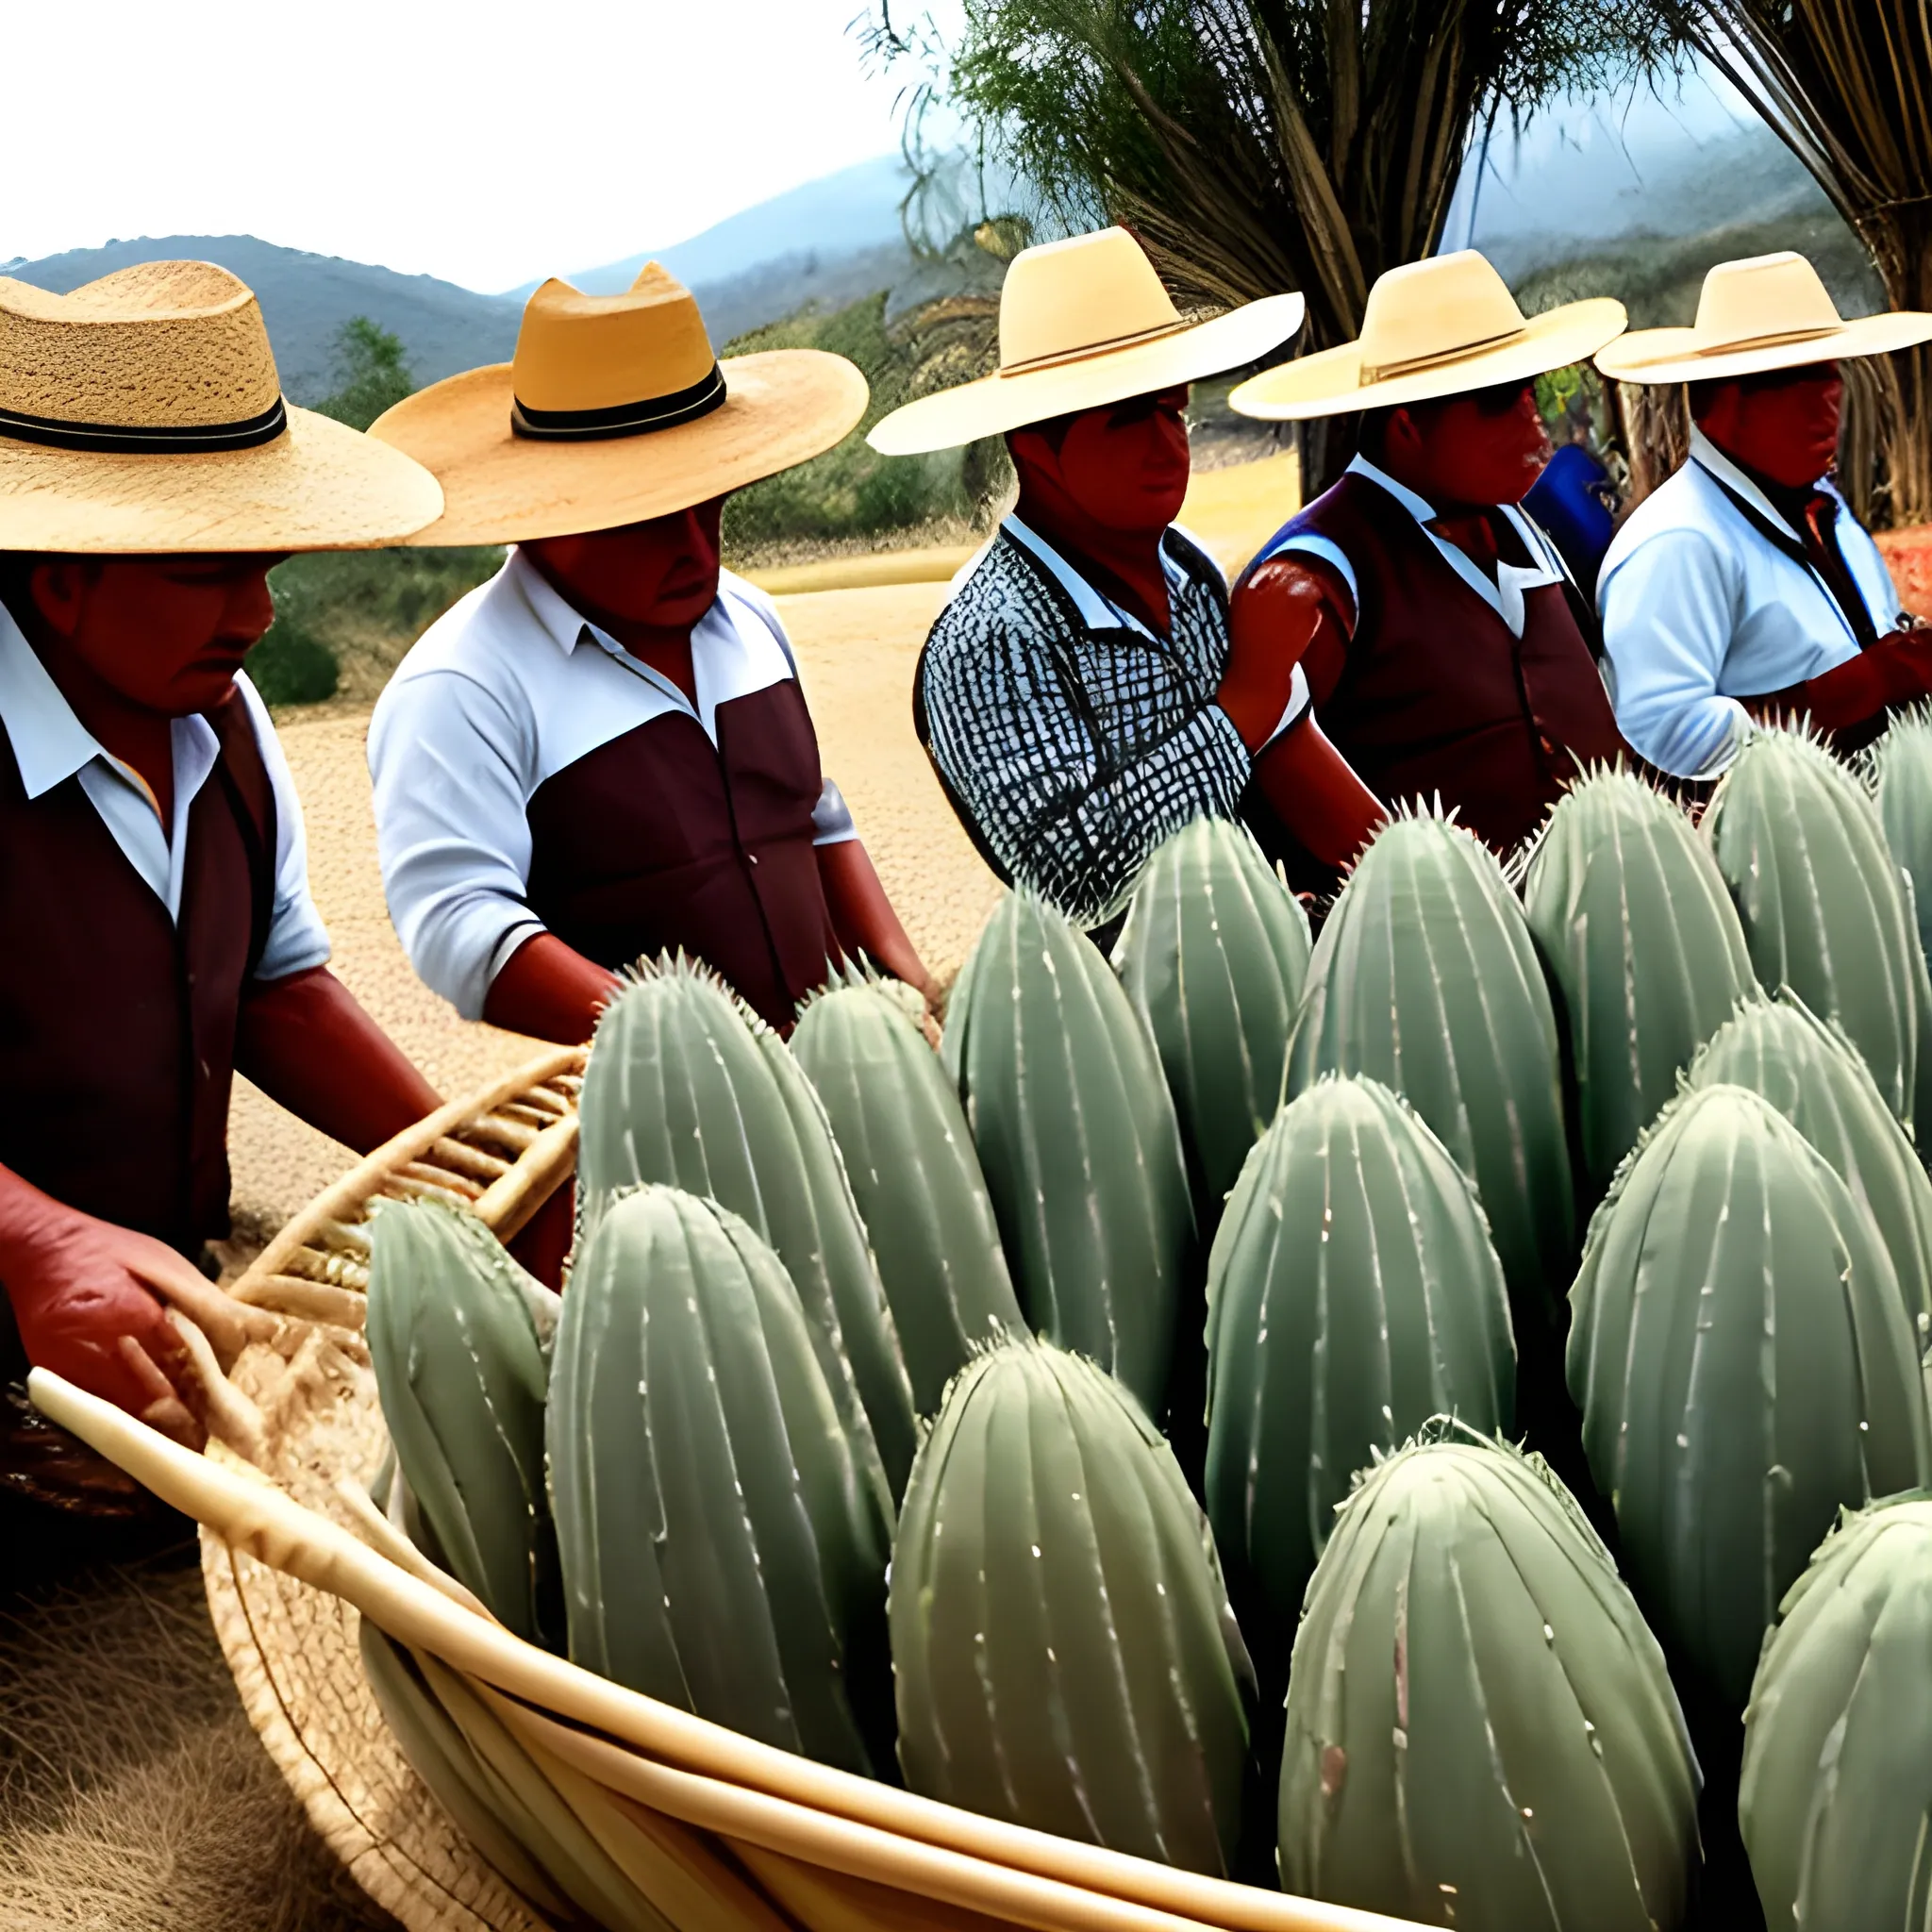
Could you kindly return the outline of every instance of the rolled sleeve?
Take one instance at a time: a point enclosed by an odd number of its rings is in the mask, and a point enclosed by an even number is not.
[[[526,902],[531,843],[527,816],[533,731],[498,696],[461,673],[438,670],[391,682],[375,709],[369,741],[378,852],[388,907],[400,941],[419,977],[468,1019],[480,1019],[492,980],[518,947],[544,928]]]
[[[1702,532],[1668,528],[1642,541],[1607,574],[1601,595],[1606,649],[1613,673],[1613,701],[1619,728],[1633,749],[1662,771],[1683,778],[1708,778],[1724,770],[1753,727],[1748,714],[1734,698],[1721,694],[1717,687],[1736,625],[1736,592],[1724,558]]]
[[[277,980],[327,964],[332,946],[309,888],[305,825],[301,806],[282,747],[264,704],[245,675],[238,675],[236,682],[248,714],[275,801],[276,831],[273,907],[266,941],[254,976],[260,981]]]
[[[815,846],[824,846],[858,840],[858,833],[848,806],[836,783],[827,777],[824,782],[820,798],[812,812],[813,842]]]

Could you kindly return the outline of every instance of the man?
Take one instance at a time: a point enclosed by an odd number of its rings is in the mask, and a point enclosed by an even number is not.
[[[327,970],[328,942],[308,892],[300,809],[269,718],[240,667],[273,618],[266,572],[288,551],[391,543],[434,518],[438,490],[418,467],[342,426],[285,406],[255,297],[237,278],[208,264],[167,262],[127,269],[62,297],[0,278],[0,926],[8,937],[0,977],[0,1277],[17,1337],[0,1339],[8,1378],[28,1359],[192,1440],[200,1391],[185,1310],[224,1355],[240,1342],[245,1317],[208,1285],[192,1259],[228,1230],[227,1109],[237,1068],[309,1123],[362,1152],[380,1144],[441,1102]]]
[[[1184,324],[1138,243],[1117,227],[1023,251],[1009,266],[1001,298],[998,374],[908,404],[875,425],[869,440],[885,454],[913,454],[1004,433],[1020,480],[1017,508],[959,578],[929,635],[915,678],[915,724],[949,799],[987,861],[1005,880],[1028,883],[1075,922],[1106,934],[1147,857],[1162,840],[1200,814],[1248,818],[1270,845],[1286,834],[1331,866],[1352,858],[1380,815],[1378,805],[1330,749],[1307,712],[1307,691],[1291,659],[1230,642],[1224,578],[1201,546],[1174,525],[1191,475],[1185,413],[1191,382],[1261,357],[1291,336],[1304,312],[1298,294],[1269,298],[1201,325]]]
[[[1628,383],[1688,383],[1693,425],[1688,461],[1632,513],[1606,557],[1600,598],[1619,722],[1631,743],[1660,769],[1688,779],[1712,779],[1727,766],[1756,721],[1773,714],[1806,714],[1843,750],[1856,750],[1879,735],[1890,708],[1932,693],[1932,634],[1905,615],[1882,557],[1833,484],[1842,391],[1839,362],[1932,340],[1932,314],[1899,313],[1845,321],[1805,258],[1788,253],[1716,265],[1706,276],[1694,327],[1636,331],[1597,356],[1603,374]]]
[[[929,978],[891,908],[837,789],[824,775],[789,641],[774,603],[720,565],[720,511],[727,492],[801,462],[841,440],[864,412],[865,380],[841,357],[792,349],[717,362],[692,296],[654,263],[625,294],[591,298],[553,279],[529,299],[513,362],[459,375],[408,398],[379,420],[372,433],[418,458],[444,485],[446,511],[416,542],[516,544],[503,570],[425,633],[377,703],[369,741],[381,862],[392,922],[419,975],[467,1016],[566,1043],[588,1038],[625,965],[669,949],[702,958],[781,1030],[839,953],[862,954],[924,991]]]
[[[1359,451],[1337,484],[1289,522],[1251,564],[1232,600],[1236,648],[1250,639],[1300,664],[1325,730],[1365,784],[1390,802],[1437,799],[1488,844],[1506,851],[1532,832],[1578,769],[1624,750],[1592,651],[1593,616],[1547,536],[1518,508],[1552,455],[1533,379],[1590,356],[1623,329],[1624,312],[1615,301],[1583,301],[1525,320],[1499,275],[1481,255],[1468,250],[1389,271],[1371,289],[1359,341],[1263,373],[1231,393],[1237,411],[1279,422],[1361,411]]]

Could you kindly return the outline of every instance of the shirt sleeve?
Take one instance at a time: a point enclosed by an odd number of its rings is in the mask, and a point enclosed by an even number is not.
[[[850,810],[837,784],[825,777],[819,800],[812,814],[814,846],[822,846],[857,840],[859,835]]]
[[[376,708],[368,738],[378,853],[391,918],[405,951],[420,978],[468,1019],[480,1019],[493,978],[518,947],[544,928],[526,902],[531,849],[525,775],[534,760],[534,730],[503,698],[458,672],[432,671],[391,682]]]
[[[1735,629],[1736,599],[1724,560],[1713,543],[1694,529],[1666,529],[1643,541],[1607,573],[1600,592],[1606,649],[1612,672],[1612,699],[1619,727],[1631,747],[1660,770],[1684,778],[1713,778],[1730,763],[1754,726],[1742,705],[1716,689]]]
[[[276,831],[274,900],[268,935],[255,976],[259,981],[277,980],[325,965],[331,957],[331,944],[309,888],[304,820],[300,803],[285,756],[265,706],[244,673],[235,679],[256,738],[275,802]]]

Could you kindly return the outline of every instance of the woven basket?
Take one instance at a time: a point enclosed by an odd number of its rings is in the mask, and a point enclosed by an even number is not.
[[[499,1871],[468,1840],[419,1775],[379,1710],[361,1664],[358,1618],[365,1617],[400,1648],[483,1763],[586,1854],[608,1924],[695,1932],[974,1932],[1001,1925],[1067,1932],[1393,1932],[1399,1922],[1220,1881],[992,1821],[781,1752],[618,1687],[513,1638],[391,1531],[367,1498],[387,1444],[360,1327],[368,1204],[375,1197],[446,1192],[510,1236],[574,1171],[581,1053],[556,1053],[403,1135],[320,1197],[235,1286],[245,1300],[302,1315],[277,1345],[250,1348],[233,1376],[267,1419],[268,1468],[259,1472],[218,1445],[198,1457],[57,1378],[35,1373],[34,1400],[61,1424],[203,1524],[204,1570],[214,1624],[252,1723],[320,1832],[369,1893],[414,1932],[525,1932],[591,1923],[583,1913],[532,1903],[530,1869],[498,1835]]]

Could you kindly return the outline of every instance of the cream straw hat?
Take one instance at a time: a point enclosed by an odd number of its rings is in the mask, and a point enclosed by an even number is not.
[[[1932,340],[1932,314],[1904,310],[1851,320],[1842,319],[1812,264],[1802,255],[1788,251],[1714,265],[1705,278],[1693,326],[1633,331],[1597,354],[1599,372],[1619,381],[1643,385],[1720,379],[1893,351]]]
[[[391,545],[431,521],[441,505],[435,480],[408,459],[335,421],[287,406],[255,294],[229,272],[204,262],[162,261],[122,270],[63,296],[0,277],[0,550],[95,554],[278,552]]]
[[[1298,292],[1263,298],[1203,323],[1183,321],[1145,254],[1126,231],[1114,227],[1024,250],[1009,264],[1003,287],[999,316],[1000,368],[991,376],[912,401],[881,420],[867,437],[874,449],[895,457],[948,448],[1074,412],[1177,387],[1252,362],[1291,338],[1302,324],[1306,303]]]
[[[1229,405],[1240,413],[1269,420],[1303,420],[1446,398],[1504,382],[1524,380],[1586,359],[1623,331],[1626,318],[1623,305],[1606,298],[1575,302],[1525,319],[1501,276],[1481,254],[1471,249],[1391,269],[1376,280],[1368,297],[1358,341],[1302,358],[1256,376],[1231,392]]]
[[[446,508],[441,519],[413,539],[418,545],[493,544],[607,529],[687,508],[798,464],[838,443],[863,416],[869,391],[860,371],[843,358],[814,350],[779,350],[718,361],[692,294],[655,262],[646,265],[629,291],[613,296],[588,296],[557,278],[544,282],[527,303],[513,361],[450,377],[402,401],[376,421],[370,434],[415,457],[441,481]]]

